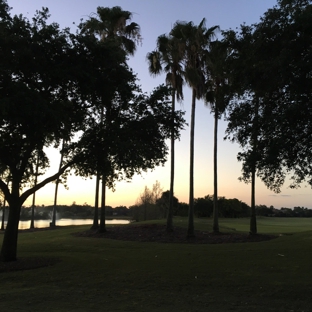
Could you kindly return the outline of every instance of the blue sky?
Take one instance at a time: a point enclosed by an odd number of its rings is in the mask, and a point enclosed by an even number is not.
[[[119,6],[133,13],[133,21],[140,25],[143,42],[129,63],[138,76],[143,90],[149,92],[155,87],[164,82],[164,75],[154,78],[149,75],[146,60],[146,54],[154,49],[157,37],[162,34],[170,32],[171,28],[176,21],[193,21],[196,25],[205,17],[207,28],[218,24],[222,30],[233,29],[244,23],[248,25],[258,22],[265,11],[276,4],[275,0],[137,0],[104,1],[94,0],[9,0],[8,4],[13,8],[12,13],[17,14],[21,13],[30,19],[36,10],[42,7],[49,7],[51,15],[51,21],[59,23],[63,27],[70,27],[74,30],[80,19],[86,19],[100,6],[108,7]],[[213,194],[213,116],[203,102],[198,101],[196,111],[195,136],[195,197],[202,197],[208,194]],[[240,149],[237,145],[223,140],[226,123],[221,120],[219,128],[219,196],[224,196],[228,198],[236,198],[250,204],[250,186],[238,181],[241,170],[241,164],[237,162],[236,156]],[[131,183],[124,182],[116,183],[116,192],[107,191],[107,205],[115,206],[120,205],[132,206],[145,186],[151,187],[157,179],[165,191],[169,189],[170,167],[168,161],[165,166],[139,176],[135,176]],[[266,189],[262,182],[257,180],[256,199],[256,204],[272,205],[278,208],[300,206],[311,207],[312,193],[310,187],[303,186],[297,190],[288,189],[286,183],[280,194],[275,194]],[[175,195],[180,201],[188,202],[189,160],[189,127],[182,132],[180,141],[176,143]],[[74,201],[78,204],[94,204],[94,190],[95,180],[86,180],[72,176],[68,180],[69,191],[60,185],[58,204],[70,204]],[[55,185],[51,184],[37,192],[36,199],[37,204],[52,205]],[[184,101],[180,107],[186,111],[186,121],[190,122],[190,114],[191,92],[187,84],[184,88]],[[50,149],[49,154],[51,161],[51,167],[47,174],[56,172],[59,160],[59,151]],[[31,205],[31,197],[25,204]]]

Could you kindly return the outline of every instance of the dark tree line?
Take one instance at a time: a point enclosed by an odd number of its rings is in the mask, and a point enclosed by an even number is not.
[[[298,206],[292,208],[294,209],[282,207],[281,209],[277,209],[272,206],[268,207],[265,205],[257,205],[256,208],[256,213],[258,216],[275,217],[303,217],[307,218],[312,217],[312,209],[311,209],[304,207],[300,207]]]
[[[145,187],[144,192],[139,197],[139,199],[135,205],[129,207],[129,215],[133,217],[134,220],[139,221],[157,219],[162,219],[167,217],[170,206],[170,191],[162,192],[156,199],[153,191]],[[225,218],[229,218],[250,217],[250,207],[245,203],[235,198],[233,199],[228,199],[224,197],[218,197],[219,216]],[[209,218],[213,217],[213,211],[215,203],[214,196],[208,195],[202,198],[194,198],[194,215],[199,218]],[[173,197],[173,208],[172,212],[173,216],[188,217],[189,207],[188,203],[180,202],[177,197]]]
[[[243,218],[250,217],[251,213],[251,207],[245,203],[235,198],[229,199],[222,197],[218,197],[219,216],[222,218]],[[256,216],[277,217],[302,217],[306,218],[312,217],[312,209],[297,206],[292,208],[287,208],[283,207],[279,209],[273,208],[275,206],[255,205]],[[93,219],[95,207],[87,204],[79,205],[74,203],[71,205],[56,205],[56,214],[58,219],[64,218]],[[109,218],[128,218],[139,221],[144,219],[144,206],[141,204],[128,207],[124,206],[113,207],[109,206],[105,206],[105,216]],[[166,217],[169,207],[169,191],[165,191],[155,204],[149,204],[147,208],[146,220],[161,219]],[[213,218],[214,197],[210,195],[203,197],[194,199],[194,213],[197,218]],[[54,206],[34,206],[34,220],[50,220]],[[174,196],[173,217],[187,217],[188,213],[188,204],[181,202]],[[31,220],[32,207],[21,207],[20,221]]]
[[[78,205],[74,203],[75,204],[69,205],[56,205],[56,215],[57,219],[65,218],[80,219],[93,219],[94,215],[94,207],[86,204],[82,205]],[[120,216],[126,217],[130,217],[130,211],[127,207],[123,206],[112,207],[107,205],[105,208],[105,216],[109,217]],[[37,220],[51,220],[51,214],[52,216],[54,206],[40,206],[34,207],[35,212],[34,219]],[[31,220],[31,207],[22,207],[21,210],[20,220]]]

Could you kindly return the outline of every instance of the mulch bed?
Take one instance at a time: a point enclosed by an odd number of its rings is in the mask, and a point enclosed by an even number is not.
[[[147,225],[115,226],[111,227],[104,233],[100,233],[96,230],[89,230],[81,232],[73,233],[74,236],[79,237],[84,237],[105,238],[128,241],[150,242],[169,243],[179,243],[202,244],[213,244],[232,243],[255,242],[266,241],[278,237],[274,235],[267,235],[263,234],[251,235],[240,233],[220,233],[216,234],[208,232],[195,230],[195,236],[187,239],[187,233],[185,228],[179,227],[174,227],[174,232],[167,232],[165,225],[153,224],[149,224]]]
[[[149,224],[147,225],[115,226],[109,227],[107,231],[103,233],[100,233],[96,230],[87,230],[87,231],[72,233],[76,237],[104,238],[128,241],[148,242],[169,243],[203,244],[213,244],[236,243],[258,242],[270,240],[275,238],[278,236],[262,234],[252,235],[237,233],[220,233],[216,234],[203,231],[195,230],[195,236],[187,239],[187,233],[185,228],[175,227],[173,232],[167,232],[165,225],[153,224]],[[0,262],[0,273],[22,270],[29,270],[53,265],[61,260],[57,258],[39,257],[25,257],[12,262]],[[37,231],[54,230],[62,227],[56,227],[52,228],[44,228],[28,230],[21,230],[21,233]]]

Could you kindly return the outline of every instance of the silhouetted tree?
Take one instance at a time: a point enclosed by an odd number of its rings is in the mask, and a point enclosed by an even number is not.
[[[128,11],[124,11],[121,7],[117,6],[111,8],[105,7],[98,7],[96,17],[92,16],[85,22],[81,26],[83,32],[94,34],[99,37],[99,41],[110,44],[111,43],[120,50],[124,52],[124,58],[127,55],[133,55],[136,49],[136,45],[141,42],[140,28],[138,24],[133,22],[129,23],[132,18],[132,13]],[[110,93],[106,92],[100,95],[100,101],[98,109],[100,113],[99,121],[102,128],[109,128],[111,121],[111,108],[114,92]],[[96,174],[96,179],[102,179],[102,192],[101,206],[100,225],[99,232],[106,232],[105,221],[105,206],[106,196],[105,198],[106,184],[109,183],[107,175],[108,173],[104,171]],[[92,228],[97,228],[98,222],[95,218],[98,218],[97,205],[95,205],[94,222]],[[106,159],[105,154],[99,157]],[[98,187],[98,181],[96,181],[96,187]],[[98,196],[100,192],[96,192],[96,196]],[[98,159],[98,163],[102,160]]]
[[[195,115],[196,99],[203,99],[205,92],[205,82],[204,69],[205,61],[207,58],[207,53],[211,40],[215,35],[215,31],[219,27],[215,26],[208,29],[205,26],[205,19],[203,19],[198,26],[195,25],[191,22],[176,22],[170,34],[175,40],[179,41],[180,48],[183,52],[184,56],[184,71],[185,79],[192,89],[191,117],[190,130],[190,177],[189,208],[189,215],[187,236],[191,237],[195,235],[194,230],[194,153],[195,121]]]
[[[230,100],[230,96],[229,75],[227,65],[227,58],[230,52],[230,49],[226,41],[212,41],[210,47],[207,61],[206,70],[207,79],[206,82],[206,90],[205,99],[206,103],[210,105],[214,115],[214,149],[213,153],[214,161],[214,188],[213,211],[213,230],[215,233],[219,232],[218,213],[218,182],[217,159],[218,154],[217,150],[218,142],[217,144],[218,130],[218,121],[228,105]]]
[[[175,98],[179,101],[183,101],[183,68],[182,63],[184,55],[180,48],[179,42],[171,36],[162,35],[157,38],[157,46],[156,50],[147,54],[147,58],[150,74],[155,76],[164,72],[166,73],[166,83],[171,86],[172,90],[171,100],[172,106],[172,117],[174,116],[175,108]],[[174,182],[175,144],[174,124],[172,124],[171,141],[171,147],[170,151],[171,155],[170,172],[170,187],[169,206],[167,212],[167,224],[166,228],[168,232],[173,231],[173,215],[174,193]]]

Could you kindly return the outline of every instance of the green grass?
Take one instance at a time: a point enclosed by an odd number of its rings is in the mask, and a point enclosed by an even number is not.
[[[288,234],[307,231],[312,230],[312,218],[283,218],[261,217],[257,217],[257,227],[259,233],[284,234]],[[237,231],[249,232],[249,225],[250,219],[220,219],[220,226],[225,228],[234,229]]]
[[[1,311],[143,311],[268,311],[312,311],[311,293],[312,289],[312,274],[311,270],[312,256],[312,240],[311,219],[295,219],[263,218],[258,220],[258,232],[275,233],[295,233],[269,241],[258,243],[203,245],[144,243],[92,238],[78,238],[71,235],[72,232],[84,230],[87,226],[71,227],[49,231],[23,233],[19,236],[18,257],[32,257],[36,256],[57,257],[62,260],[53,266],[32,270],[4,273],[0,273],[0,307]],[[221,230],[248,231],[248,220],[242,219],[233,220],[220,219]],[[197,229],[211,230],[211,220],[195,219],[195,225]],[[186,218],[175,218],[175,225],[187,226]]]

